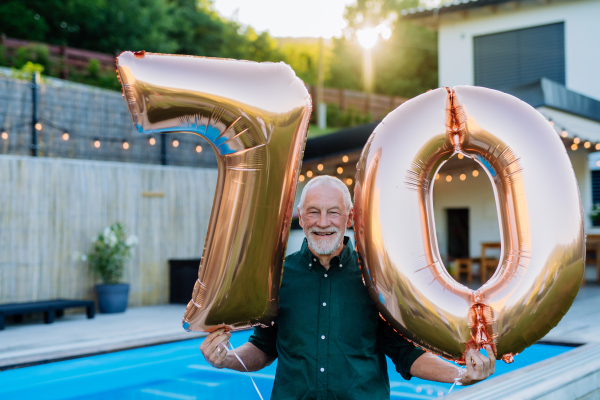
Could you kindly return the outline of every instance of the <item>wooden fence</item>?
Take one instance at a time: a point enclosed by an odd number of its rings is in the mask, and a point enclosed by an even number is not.
[[[139,244],[127,266],[124,281],[131,284],[129,304],[135,306],[167,303],[169,298],[168,259],[201,257],[216,185],[217,170],[185,167],[166,167],[134,164],[9,156],[0,156],[0,303],[28,301],[58,298],[94,298],[93,285],[98,282],[84,262],[72,259],[75,252],[85,253],[89,251],[92,237],[114,221],[123,222],[129,233],[139,236]]]
[[[364,114],[370,113],[374,121],[380,119],[407,100],[406,98],[376,94],[368,94],[363,92],[332,88],[323,88],[324,102],[328,104],[335,104],[342,110],[352,107]],[[68,79],[69,67],[73,67],[78,70],[82,71],[88,66],[91,59],[95,59],[99,61],[103,69],[115,69],[115,56],[108,54],[61,46],[45,45],[48,47],[51,59],[61,65],[61,78]],[[0,35],[0,46],[3,46],[11,51],[14,49],[32,44],[33,42],[18,39],[8,38],[4,35]],[[316,86],[310,86],[309,90],[313,98],[316,99]]]
[[[327,88],[323,88],[323,92],[324,102],[328,104],[336,104],[342,111],[352,107],[364,114],[370,113],[373,120],[377,120],[381,119],[401,104],[409,99],[401,97],[376,94],[368,94],[364,92],[353,91],[345,89]],[[316,99],[316,86],[310,86],[309,90],[313,99]]]
[[[61,66],[60,78],[64,79],[68,79],[70,66],[79,71],[83,71],[89,64],[90,60],[94,59],[99,61],[103,70],[115,70],[115,55],[73,48],[65,46],[60,46],[44,44],[48,49],[51,60],[57,63]],[[4,35],[0,35],[0,46],[3,46],[11,52],[20,47],[24,47],[36,43],[24,40],[9,38]]]

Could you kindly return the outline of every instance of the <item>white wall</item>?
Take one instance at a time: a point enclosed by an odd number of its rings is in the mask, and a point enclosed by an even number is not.
[[[462,17],[456,12],[439,20],[439,86],[474,85],[473,37],[488,34],[560,22],[565,22],[566,85],[569,89],[600,100],[600,0],[573,0],[542,5],[533,5],[510,9],[499,7],[496,13],[483,13],[475,9],[466,13],[467,17]]]

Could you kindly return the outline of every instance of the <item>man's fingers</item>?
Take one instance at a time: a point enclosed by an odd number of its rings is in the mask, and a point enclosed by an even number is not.
[[[201,349],[205,348],[218,336],[226,330],[223,328],[222,328],[214,331],[207,336],[206,337],[200,347]]]
[[[222,366],[226,357],[228,352],[227,348],[223,345],[221,345],[220,354],[217,359],[215,363],[216,365],[221,366]]]
[[[472,356],[474,363],[474,370],[478,379],[482,379],[481,378],[484,372],[484,365],[485,361],[483,356],[477,351],[473,351],[473,355]]]
[[[222,333],[225,331],[223,330],[218,330],[222,332],[221,333],[216,335],[213,338],[204,348],[204,350],[201,346],[201,350],[205,356],[210,356],[214,351],[219,344],[220,343],[226,340],[228,340],[231,334],[228,332]]]
[[[485,348],[488,355],[490,368],[489,373],[490,371],[490,375],[494,373],[495,371],[495,366],[496,358],[492,348],[489,344]]]

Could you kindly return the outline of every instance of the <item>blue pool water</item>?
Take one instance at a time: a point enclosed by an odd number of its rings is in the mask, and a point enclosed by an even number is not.
[[[98,400],[170,400],[239,399],[259,400],[248,374],[253,377],[265,400],[270,397],[276,367],[276,363],[256,373],[241,373],[233,371],[213,369],[205,362],[198,348],[203,338],[148,347],[0,372],[0,400],[42,399],[47,400],[81,399]],[[428,382],[416,378],[406,381],[396,372],[392,363],[388,358],[388,365],[392,399],[434,399],[446,394],[451,385]],[[496,376],[566,352],[570,347],[536,344],[517,356],[513,364],[496,363]],[[251,331],[235,332],[230,339],[235,348],[246,342]],[[462,390],[458,386],[453,390]]]

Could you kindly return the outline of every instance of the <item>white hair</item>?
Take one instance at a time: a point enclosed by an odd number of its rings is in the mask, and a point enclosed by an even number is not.
[[[348,188],[339,178],[332,176],[326,175],[322,175],[316,177],[308,182],[304,187],[301,194],[300,199],[298,206],[298,209],[302,209],[308,189],[309,189],[315,186],[327,185],[328,186],[337,188],[341,190],[343,197],[344,204],[348,212],[352,206],[352,201],[350,193]]]

